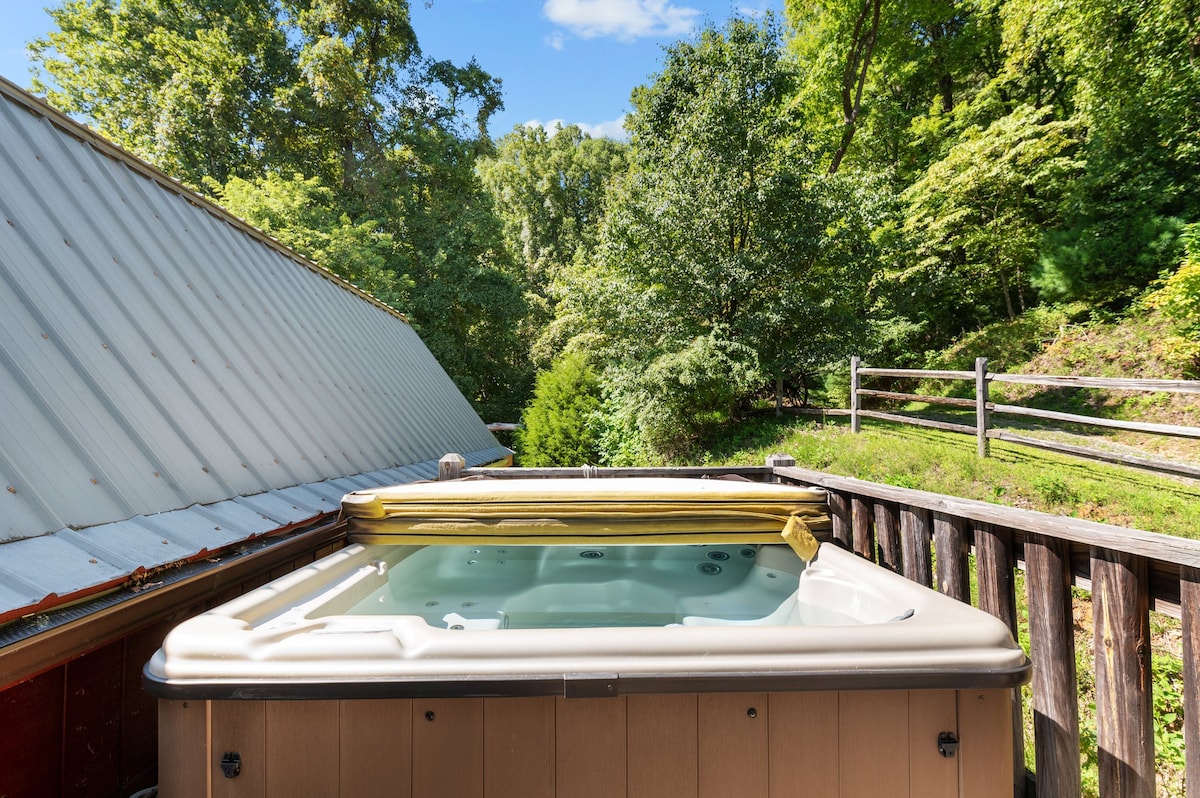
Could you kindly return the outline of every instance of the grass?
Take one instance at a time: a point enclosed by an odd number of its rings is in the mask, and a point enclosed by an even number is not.
[[[799,466],[856,478],[1192,538],[1200,537],[1200,482],[1165,477],[993,441],[989,459],[978,459],[973,437],[871,420],[860,434],[850,434],[846,418],[786,418],[758,417],[730,429],[712,445],[702,464],[717,465],[760,463],[771,453],[786,453],[795,457]],[[1182,726],[1183,722],[1181,633],[1178,620],[1154,613],[1151,617],[1153,698],[1158,796],[1184,796]],[[1082,796],[1099,796],[1091,597],[1085,590],[1073,590],[1081,746]],[[1018,640],[1029,651],[1026,597],[1023,574],[1017,573]],[[1032,691],[1024,687],[1026,753],[1027,767],[1034,769]]]
[[[725,431],[697,464],[720,465],[762,463],[770,453],[785,453],[795,457],[799,466],[860,479],[1191,538],[1200,538],[1200,481],[1177,479],[1118,466],[1113,466],[993,440],[989,459],[979,459],[973,437],[881,421],[867,420],[861,434],[851,434],[845,417],[763,417],[753,418]]]

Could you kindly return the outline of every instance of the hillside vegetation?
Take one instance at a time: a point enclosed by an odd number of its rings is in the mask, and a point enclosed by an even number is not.
[[[698,463],[739,464],[762,462],[769,453],[784,452],[794,456],[800,466],[867,480],[1200,539],[1200,482],[992,441],[990,459],[978,459],[973,437],[866,419],[862,434],[851,434],[846,417],[785,414],[781,419],[763,411],[725,429]],[[974,358],[991,352],[1012,373],[1072,374],[1179,379],[1192,360],[1172,354],[1153,356],[1156,349],[1169,348],[1171,323],[1156,313],[1082,325],[1068,322],[1069,316],[1042,312],[1033,317],[995,325],[962,341],[933,360],[938,368],[973,368]],[[1200,427],[1200,396],[1083,390],[1051,390],[995,385],[1007,389],[1005,401],[1063,409],[1086,414]],[[1195,439],[1177,439],[1091,428],[1087,445],[1151,452],[1160,457],[1200,466],[1200,448]],[[951,388],[952,383],[921,385],[923,391]],[[905,406],[926,416],[937,411],[927,406]],[[1080,438],[1083,434],[1077,427],[1073,433],[1059,432],[1062,437]],[[846,407],[835,395],[830,406]]]

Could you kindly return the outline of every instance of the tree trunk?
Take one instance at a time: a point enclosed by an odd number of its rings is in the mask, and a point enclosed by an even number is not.
[[[842,100],[844,124],[841,140],[832,160],[828,173],[832,175],[837,173],[855,134],[868,69],[877,37],[881,8],[881,0],[864,0],[856,24],[843,75],[842,90]]]

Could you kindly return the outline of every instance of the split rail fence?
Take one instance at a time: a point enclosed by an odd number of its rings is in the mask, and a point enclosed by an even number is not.
[[[1074,798],[1081,790],[1079,698],[1071,585],[1091,590],[1100,796],[1154,798],[1156,790],[1149,613],[1151,608],[1182,619],[1186,788],[1188,798],[1200,798],[1200,541],[1187,539],[841,477],[795,467],[791,457],[772,456],[765,467],[657,469],[461,469],[460,461],[444,462],[442,477],[680,476],[707,477],[730,475],[825,488],[829,494],[835,543],[919,583],[970,604],[970,556],[973,552],[978,606],[1005,622],[1017,635],[1017,570],[1025,570],[1029,652],[1033,664],[1032,699],[1036,795]],[[1014,796],[1028,795],[1020,692],[1014,704]]]
[[[1200,381],[1102,378],[1098,377],[1034,375],[988,373],[988,358],[977,358],[975,371],[951,371],[874,368],[862,367],[860,358],[852,357],[850,367],[850,415],[852,432],[860,432],[862,418],[883,420],[976,436],[979,457],[988,457],[990,440],[995,439],[1098,460],[1200,479],[1200,467],[1158,459],[1117,453],[1041,439],[994,427],[992,414],[1007,415],[1184,438],[1200,438],[1200,427],[1117,420],[992,402],[989,397],[989,383],[1002,383],[1056,387],[1175,393],[1200,395]],[[975,399],[923,395],[862,388],[863,377],[958,380],[974,381]],[[862,408],[862,398],[870,398],[925,403],[975,410],[975,426]]]

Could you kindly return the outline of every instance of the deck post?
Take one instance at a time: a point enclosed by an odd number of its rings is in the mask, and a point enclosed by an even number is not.
[[[1015,639],[1019,639],[1014,570],[1013,534],[1011,530],[983,522],[974,522],[973,527],[979,600],[979,607],[1005,623]],[[1026,791],[1026,773],[1021,690],[1014,690],[1012,711],[1013,725],[1013,774],[1014,798],[1024,798]]]
[[[765,466],[771,470],[764,478],[765,482],[778,482],[781,481],[773,469],[784,467],[794,467],[797,463],[793,456],[783,453],[775,453],[767,456],[765,460]]]
[[[990,451],[990,442],[987,434],[989,422],[989,413],[988,409],[989,397],[989,390],[987,378],[988,359],[984,357],[978,357],[975,364],[976,400],[976,419],[977,453],[980,458],[988,458]]]
[[[439,460],[438,469],[438,480],[441,481],[457,479],[461,477],[461,473],[465,466],[465,460],[461,455],[454,453],[448,453]]]
[[[1102,795],[1126,798],[1152,798],[1155,794],[1155,771],[1150,649],[1148,568],[1145,558],[1094,547],[1091,554],[1099,769],[1099,784]]]
[[[1183,566],[1180,569],[1180,583],[1182,618],[1184,682],[1184,716],[1185,778],[1187,798],[1200,798],[1200,568]]]
[[[936,556],[936,579],[938,591],[965,603],[970,603],[970,592],[968,568],[968,543],[963,519],[940,512],[933,512],[933,533]]]
[[[871,506],[866,500],[858,496],[851,496],[851,516],[853,549],[859,555],[871,561],[875,561],[875,545],[872,524]]]
[[[847,495],[830,491],[828,495],[832,528],[832,536],[835,543],[840,547],[847,550],[853,550],[853,544],[851,526],[850,504]]]
[[[886,501],[875,501],[873,505],[876,535],[879,549],[879,564],[897,573],[903,573],[903,556],[900,538],[896,506]]]
[[[859,415],[860,403],[859,393],[860,383],[859,368],[861,361],[859,357],[855,356],[850,359],[850,383],[849,406],[851,422],[851,432],[856,433],[861,432],[861,420]]]
[[[1078,694],[1070,581],[1069,549],[1066,541],[1030,532],[1024,544],[1027,577],[1030,653],[1034,670],[1033,696],[1037,791],[1038,795],[1061,796],[1079,796],[1081,784]]]
[[[932,572],[930,516],[929,510],[909,505],[902,505],[900,509],[900,524],[903,553],[903,573],[908,579],[931,588],[933,584]]]

